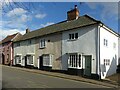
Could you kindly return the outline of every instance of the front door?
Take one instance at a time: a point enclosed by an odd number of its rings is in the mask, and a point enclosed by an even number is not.
[[[25,68],[27,65],[27,56],[25,56]]]
[[[85,68],[84,75],[87,76],[91,76],[91,62],[92,56],[85,56]]]
[[[43,56],[40,56],[39,59],[39,65],[40,69],[43,69]]]

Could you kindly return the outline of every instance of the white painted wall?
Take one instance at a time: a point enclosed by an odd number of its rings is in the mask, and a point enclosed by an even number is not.
[[[102,79],[104,79],[104,78],[113,74],[116,73],[116,66],[118,63],[118,37],[115,35],[109,32],[109,31],[102,27],[100,27],[100,62],[101,66],[105,63],[104,62],[104,59],[110,59],[110,65],[105,66],[106,68],[106,72],[103,72],[104,73],[101,72],[101,76]],[[108,41],[108,46],[106,46],[108,47],[104,46],[104,39],[107,39]],[[113,48],[113,44],[115,41],[116,45],[116,48]],[[101,68],[101,69],[102,72],[102,67]]]
[[[118,44],[118,64],[120,64],[120,37],[119,35]]]
[[[96,60],[97,44],[97,25],[91,25],[93,26],[89,26],[85,27],[72,30],[63,32],[62,35],[62,68],[63,70],[67,70],[68,66],[67,67],[67,62],[68,58],[66,53],[72,53],[76,52],[80,53],[84,53],[84,55],[92,55],[91,72],[92,73],[96,74],[97,73],[96,66],[97,68]],[[78,31],[79,37],[77,40],[73,41],[68,40],[69,38],[69,34],[72,33],[77,33]]]
[[[20,45],[21,46],[17,47],[16,46],[17,43],[14,43],[14,65],[15,63],[15,56],[20,54],[21,56],[22,54],[22,60],[21,65],[24,66],[25,66],[25,62],[24,64],[25,60],[25,56],[28,54],[30,54],[34,55],[35,53],[35,39],[31,39],[31,43],[32,44],[28,45],[28,41],[26,40],[27,41],[22,41],[21,40]],[[35,61],[34,59],[33,64]]]

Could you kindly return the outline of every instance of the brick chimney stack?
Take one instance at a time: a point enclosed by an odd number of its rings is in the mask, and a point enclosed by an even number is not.
[[[76,19],[78,19],[79,15],[79,11],[77,7],[77,5],[76,5],[73,7],[75,8],[67,12],[67,19],[68,21]]]

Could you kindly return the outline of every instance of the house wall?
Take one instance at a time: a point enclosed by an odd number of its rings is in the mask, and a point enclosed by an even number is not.
[[[100,57],[101,71],[101,78],[104,79],[104,78],[113,74],[116,73],[116,67],[118,63],[118,37],[112,33],[108,31],[109,29],[104,26],[102,27],[100,27]],[[110,65],[104,65],[104,59],[109,59],[110,61]],[[106,47],[104,44],[104,39],[108,40],[108,44]],[[115,49],[113,43],[116,43],[116,47]],[[104,27],[106,28],[103,28]]]
[[[8,65],[9,64],[11,63],[12,65],[13,55],[13,49],[12,44],[13,46],[12,42],[7,42],[2,45],[3,51],[2,50],[4,57],[4,64]]]
[[[81,54],[82,52],[84,56],[85,55],[92,55],[91,66],[91,73],[96,74],[97,72],[97,61],[96,63],[97,59],[96,55],[97,49],[97,25],[90,25],[92,26],[87,26],[85,27],[72,30],[66,31],[62,33],[62,68],[63,70],[67,70],[68,68],[67,64],[68,58],[66,53],[72,53],[77,52]],[[79,36],[77,40],[72,40],[74,41],[69,40],[69,34],[72,33],[77,33],[77,31]],[[85,67],[84,63],[83,65],[83,69]]]
[[[118,42],[118,64],[120,64],[120,37],[119,35]]]
[[[24,66],[25,66],[25,56],[28,54],[33,54],[31,55],[35,56],[35,39],[31,39],[31,44],[28,44],[28,40],[22,41],[21,42],[20,40],[20,46],[17,46],[17,43],[19,43],[19,42],[16,42],[14,44],[14,66],[15,64],[15,56],[17,55],[21,55],[22,56],[22,60],[21,65]],[[33,62],[35,67],[36,67],[35,61],[35,57]]]
[[[59,33],[55,33],[57,34],[52,34],[37,38],[36,43],[36,58],[37,56],[36,60],[38,60],[37,65],[39,61],[39,56],[43,55],[44,54],[49,54],[53,55],[52,64],[52,69],[57,69],[57,70],[61,69],[61,41],[62,35]],[[40,47],[39,49],[40,39],[45,39],[46,41],[46,47],[41,49]],[[50,40],[50,42],[47,41]]]

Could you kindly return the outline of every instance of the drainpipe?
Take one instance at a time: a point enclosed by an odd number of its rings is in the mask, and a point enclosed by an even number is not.
[[[101,79],[101,70],[100,57],[100,29],[103,25],[102,23],[99,28],[98,26],[98,51],[99,63],[99,76],[100,74],[99,79],[100,81]]]

